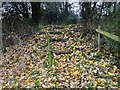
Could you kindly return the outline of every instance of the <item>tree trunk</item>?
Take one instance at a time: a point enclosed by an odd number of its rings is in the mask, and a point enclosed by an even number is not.
[[[68,2],[65,2],[65,12],[67,16],[69,15],[68,6]]]
[[[89,21],[89,20],[91,16],[91,2],[84,2],[83,4],[82,2],[82,6],[81,15],[84,22],[85,20],[85,22]]]
[[[32,18],[35,23],[39,23],[40,17],[40,13],[41,15],[40,10],[40,4],[42,3],[38,2],[31,2],[32,10]]]
[[[114,8],[113,12],[115,13],[116,9],[116,2],[114,2]]]

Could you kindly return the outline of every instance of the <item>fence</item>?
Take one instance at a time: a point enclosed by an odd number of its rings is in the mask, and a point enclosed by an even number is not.
[[[96,30],[97,33],[98,31],[98,47],[99,51],[101,47],[100,44],[100,34],[112,39],[112,40],[116,41],[120,43],[120,37],[117,36],[109,33],[100,29],[100,25]]]

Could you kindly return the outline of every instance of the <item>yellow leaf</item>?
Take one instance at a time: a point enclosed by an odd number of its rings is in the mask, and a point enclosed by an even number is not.
[[[107,73],[111,76],[115,74],[114,73],[109,72]]]
[[[71,54],[68,54],[68,56],[71,56]]]
[[[100,86],[105,87],[105,84],[103,83],[101,83]]]
[[[63,65],[60,61],[60,67],[64,66]]]
[[[54,43],[52,43],[52,46],[54,46]]]
[[[95,88],[97,85],[97,81],[94,81],[93,84]]]
[[[28,79],[24,81],[27,83],[30,81]]]
[[[102,56],[102,60],[103,59],[106,57]]]
[[[75,75],[78,73],[75,71],[72,73]]]
[[[55,83],[57,81],[56,77],[54,77],[53,80]]]
[[[88,64],[93,64],[94,61],[92,60],[88,62],[90,63]]]
[[[102,63],[102,65],[100,66],[106,67],[106,63]]]
[[[78,49],[76,52],[77,56],[79,53]]]
[[[69,65],[69,68],[73,68],[73,65]]]
[[[116,84],[116,83],[112,81],[111,80],[110,85],[115,86]]]
[[[64,47],[62,45],[61,50],[64,51]]]
[[[92,78],[90,74],[88,77],[88,80],[92,80]]]
[[[64,55],[64,59],[68,58],[66,57],[68,56]]]
[[[99,79],[98,77],[97,83],[100,83],[101,81],[100,77]]]

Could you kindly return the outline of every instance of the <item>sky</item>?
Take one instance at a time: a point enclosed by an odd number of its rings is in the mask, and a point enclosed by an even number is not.
[[[74,10],[76,14],[80,14],[79,13],[80,6],[78,2],[74,2],[75,3],[71,6],[73,7],[72,10]],[[70,2],[70,4],[73,3],[73,2]]]

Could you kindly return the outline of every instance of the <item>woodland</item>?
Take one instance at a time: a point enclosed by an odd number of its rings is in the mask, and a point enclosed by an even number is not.
[[[72,2],[68,1],[54,2],[31,2],[26,2],[2,2],[1,9],[2,7],[2,18],[1,16],[2,24],[2,32],[0,38],[0,84],[0,89],[11,88],[22,88],[31,89],[50,88],[54,90],[63,88],[70,89],[70,88],[77,89],[94,90],[100,88],[107,90],[114,90],[120,89],[120,29],[120,2],[101,2],[98,0],[98,2]]]

